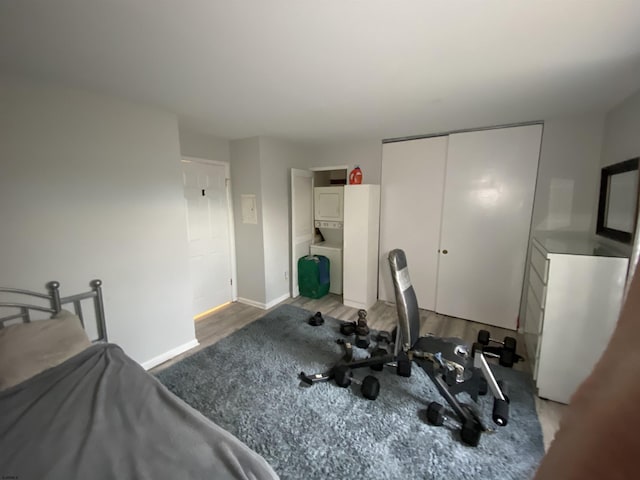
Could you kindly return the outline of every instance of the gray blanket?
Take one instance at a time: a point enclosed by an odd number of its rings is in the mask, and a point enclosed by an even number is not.
[[[0,477],[24,480],[57,479],[119,479],[273,479],[278,477],[263,459],[232,435],[216,425],[171,393],[114,344],[94,345],[58,366],[43,372],[22,383],[0,393]],[[215,392],[211,392],[211,401],[215,403]]]

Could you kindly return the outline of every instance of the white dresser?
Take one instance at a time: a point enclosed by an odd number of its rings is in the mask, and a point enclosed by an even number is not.
[[[614,330],[621,306],[627,271],[628,259],[622,253],[590,236],[577,234],[549,233],[534,237],[531,250],[526,301],[526,311],[521,330],[524,334],[527,351],[532,365],[534,378],[540,397],[568,404],[572,395],[583,380],[587,377],[602,354]]]

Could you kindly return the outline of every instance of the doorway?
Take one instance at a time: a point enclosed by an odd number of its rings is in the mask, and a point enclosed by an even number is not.
[[[182,168],[187,227],[189,265],[192,291],[192,314],[196,320],[202,318],[221,306],[237,299],[237,287],[235,283],[235,253],[233,219],[230,197],[230,169],[228,163],[189,158],[183,158]]]
[[[332,186],[345,185],[347,181],[347,165],[342,166],[316,167],[307,170],[291,169],[291,241],[290,294],[293,299],[299,296],[298,274],[297,263],[299,258],[310,254],[310,246],[315,243],[320,233],[314,223],[314,188],[321,186]]]

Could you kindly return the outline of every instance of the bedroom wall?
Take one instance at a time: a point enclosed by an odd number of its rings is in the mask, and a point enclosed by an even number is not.
[[[604,136],[601,159],[599,168],[640,156],[640,90],[613,108],[607,113],[604,126]],[[601,240],[615,246],[631,256],[633,247],[601,236]],[[594,205],[594,232],[597,218],[599,183]]]
[[[309,165],[309,152],[307,148],[299,144],[271,138],[260,137],[260,152],[263,205],[265,265],[265,303],[269,306],[290,296],[290,260],[291,238],[290,227],[291,209],[290,204],[291,190],[290,168],[306,169]]]
[[[530,237],[541,231],[595,232],[594,207],[597,201],[597,191],[599,183],[600,153],[602,146],[605,113],[596,112],[587,114],[546,120],[544,124],[533,209]],[[528,281],[523,281],[520,309],[520,318],[525,315]],[[525,265],[524,280],[529,277],[529,261]],[[531,245],[529,243],[528,259]]]
[[[605,113],[599,112],[590,114],[545,120],[544,126],[534,204],[532,223],[532,231],[541,231],[560,230],[586,232],[595,231],[594,212],[599,184],[600,154],[602,146]]]
[[[2,207],[2,227],[0,231],[0,284],[42,291],[46,282],[54,279],[61,282],[63,296],[87,290],[90,279],[103,279],[109,341],[120,344],[129,355],[139,362],[146,362],[174,349],[184,349],[195,340],[194,325],[190,315],[190,280],[188,271],[186,225],[179,164],[180,155],[176,117],[172,114],[104,96],[0,77],[0,155],[2,162],[0,181],[0,203]]]
[[[381,178],[382,144],[382,139],[374,139],[372,140],[359,140],[335,142],[331,142],[313,147],[309,167],[319,167],[348,165],[348,173],[358,164],[363,172],[363,184],[380,184]]]
[[[604,140],[602,152],[601,166],[605,166],[635,157],[640,156],[640,90],[606,113]]]
[[[308,148],[300,144],[267,137],[254,137],[247,139],[231,141],[231,172],[236,230],[237,272],[239,301],[263,308],[267,308],[289,297],[290,241],[290,168],[309,168],[308,158],[310,154]],[[241,205],[241,194],[255,194],[258,207],[258,225],[242,224]]]
[[[265,253],[263,241],[263,215],[260,152],[260,139],[256,137],[246,139],[230,141],[231,173],[231,181],[234,215],[237,265],[237,276],[238,298],[241,302],[260,305],[266,303],[265,272]],[[257,206],[257,224],[248,224],[242,222],[241,194],[255,195]]]
[[[179,125],[179,138],[181,155],[224,162],[229,162],[231,157],[230,152],[230,144],[229,140],[193,131]]]

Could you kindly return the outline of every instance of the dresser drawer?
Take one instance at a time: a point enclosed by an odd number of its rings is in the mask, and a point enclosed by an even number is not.
[[[531,289],[529,288],[526,307],[523,334],[529,361],[531,362],[534,381],[537,377],[537,373],[539,362],[541,333],[543,329],[544,311],[539,308],[537,301],[533,296]]]
[[[531,261],[530,265],[531,269],[535,270],[542,282],[542,283],[547,284],[548,277],[548,273],[549,261],[533,243],[531,250]]]
[[[525,322],[525,332],[536,335],[540,335],[542,332],[544,311],[537,303],[537,299],[533,295],[530,288],[529,290],[527,300],[527,304]]]
[[[541,309],[545,309],[546,293],[546,286],[538,275],[537,272],[531,269],[529,275],[529,282],[528,303],[533,302]],[[531,296],[533,293],[533,297]]]

